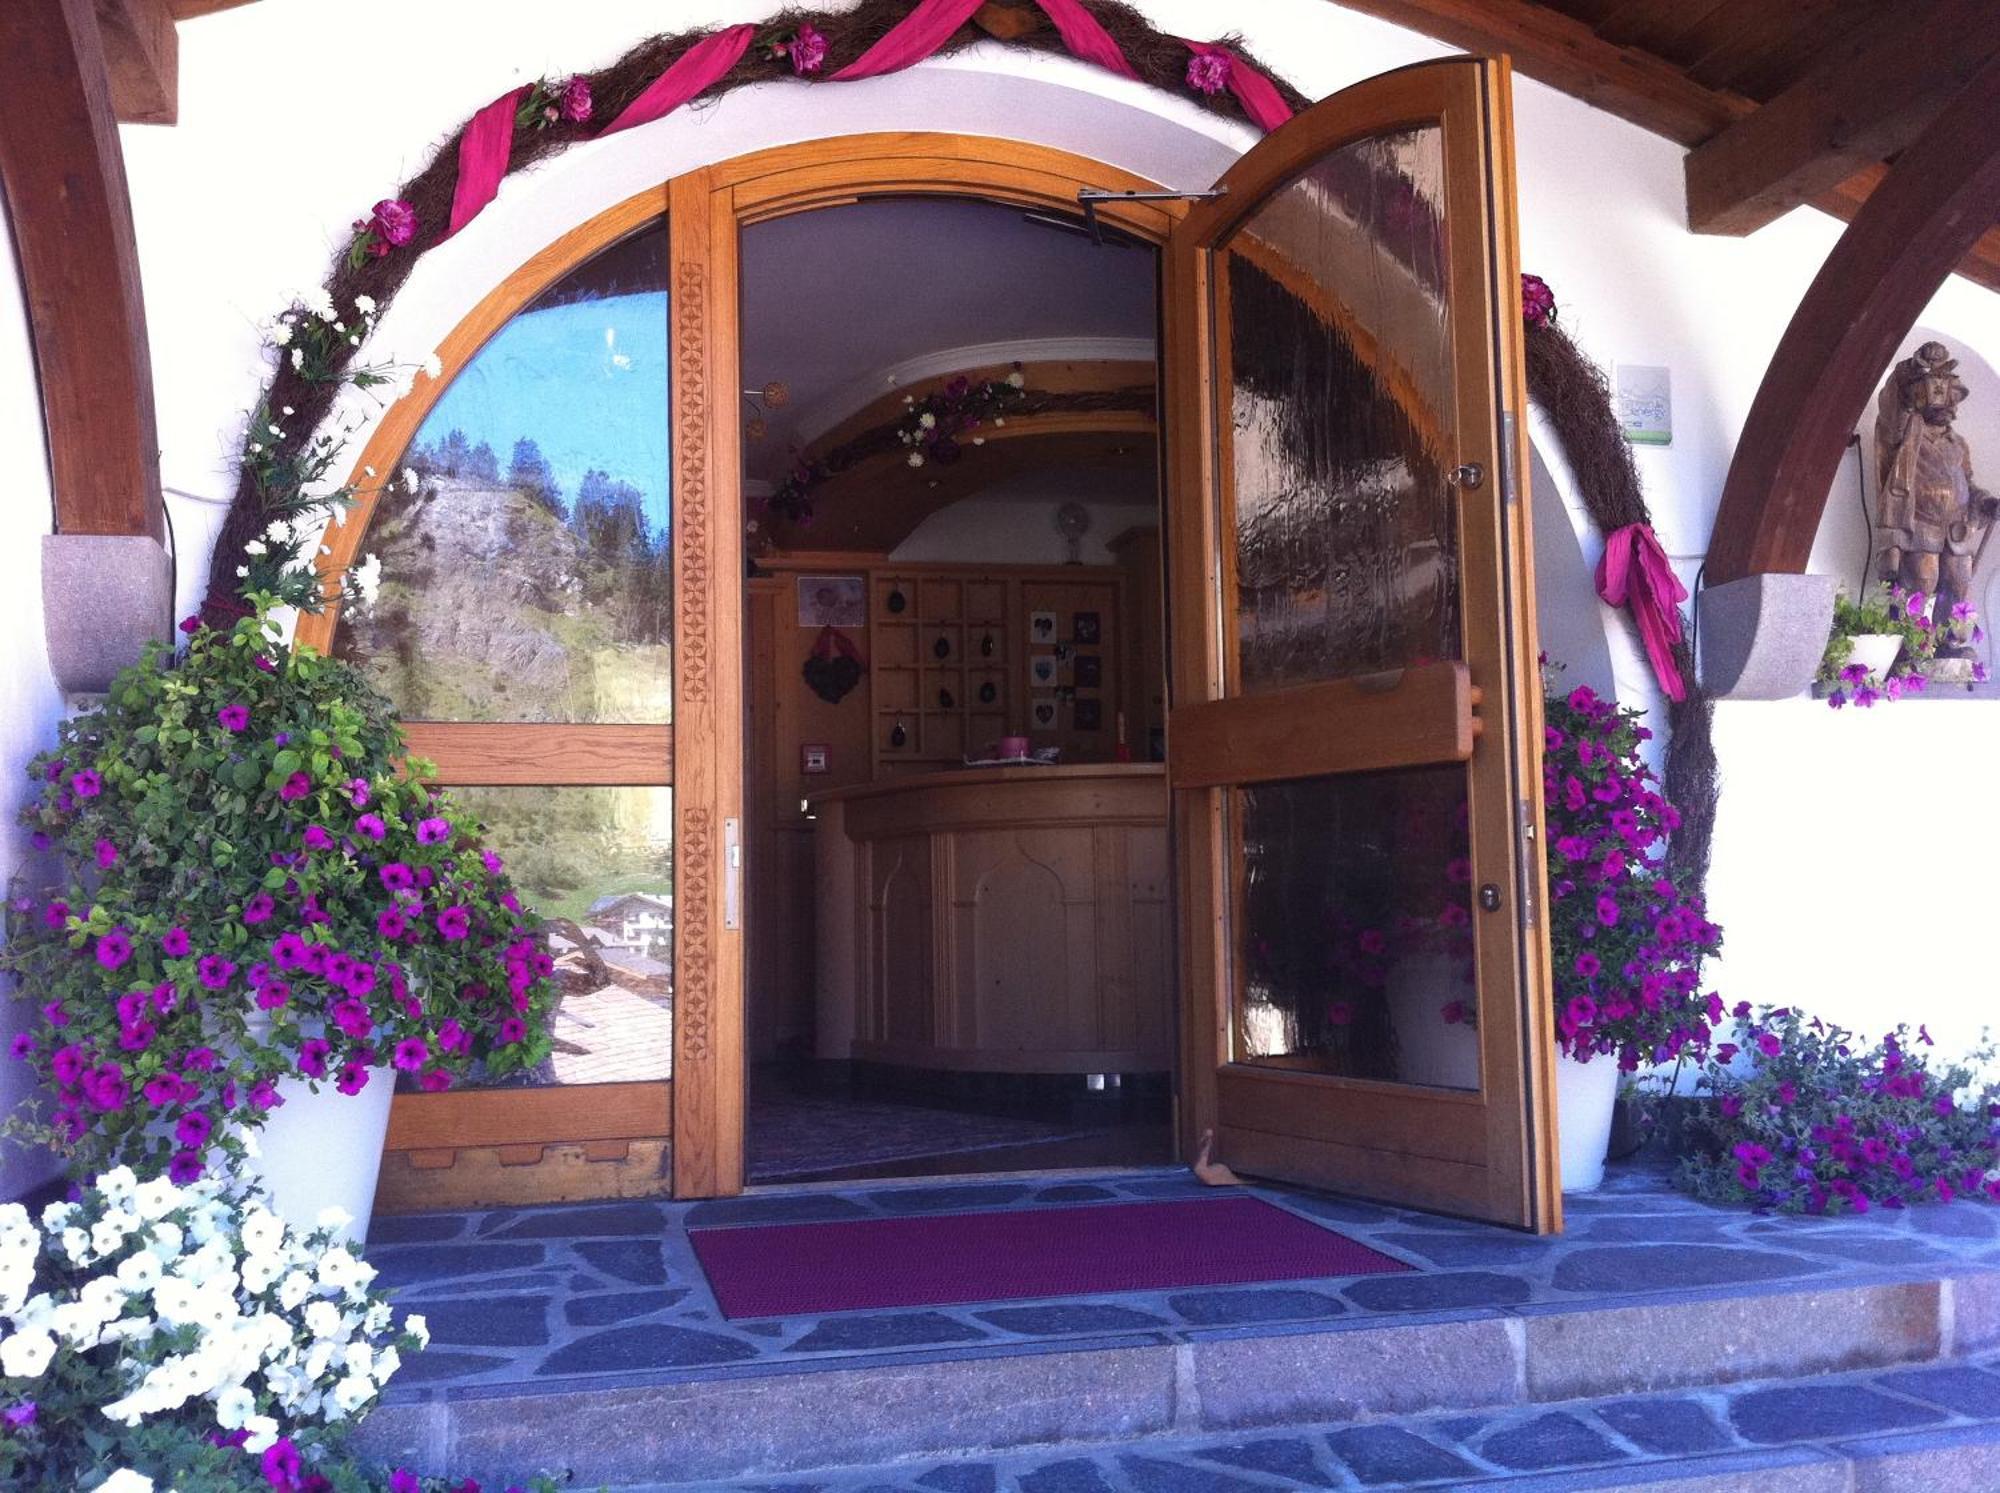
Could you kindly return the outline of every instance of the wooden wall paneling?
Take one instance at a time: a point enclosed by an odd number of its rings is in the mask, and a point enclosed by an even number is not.
[[[0,7],[0,186],[4,190],[35,353],[59,533],[165,537],[151,368],[132,218],[100,31],[91,0],[13,0]]]
[[[402,725],[410,757],[426,759],[435,767],[428,780],[443,786],[543,785],[671,786],[674,780],[674,732],[670,725],[487,723],[412,721]]]
[[[737,226],[730,202],[703,170],[674,179],[670,199],[670,333],[676,635],[676,992],[673,1177],[676,1196],[729,1196],[742,1190],[745,1092],[744,965],[747,900],[726,849],[732,825],[742,829],[745,754],[740,405]]]
[[[1863,415],[1898,346],[1952,268],[1992,224],[2000,187],[2000,56],[1989,59],[1908,149],[1862,206],[1815,276],[1778,346],[1737,441],[1705,561],[1710,585],[1761,572],[1803,572],[1851,431]]]

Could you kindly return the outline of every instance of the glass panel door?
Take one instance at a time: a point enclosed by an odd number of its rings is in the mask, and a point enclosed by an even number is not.
[[[1520,397],[1505,65],[1468,59],[1402,69],[1322,102],[1272,134],[1223,179],[1227,194],[1190,212],[1171,244],[1169,407],[1174,417],[1175,693],[1167,748],[1176,801],[1190,1003],[1184,1076],[1191,1143],[1212,1128],[1216,1154],[1237,1169],[1544,1229],[1556,1223],[1544,1066],[1550,1055],[1539,921],[1533,613],[1512,432]]]

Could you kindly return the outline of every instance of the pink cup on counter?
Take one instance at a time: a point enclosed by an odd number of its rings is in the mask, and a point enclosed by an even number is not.
[[[1029,753],[1029,740],[1024,736],[1003,736],[998,743],[999,755],[1004,758],[1026,757]]]

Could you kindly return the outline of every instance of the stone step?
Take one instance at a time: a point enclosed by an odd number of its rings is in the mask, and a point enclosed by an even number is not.
[[[1455,1431],[1479,1478],[1526,1474],[1482,1450],[1493,1437],[1611,1446],[1621,1465],[1635,1460],[1637,1443],[1594,1410],[1582,1417],[1553,1406],[1617,1396],[1620,1403],[1676,1403],[1741,1408],[1726,1386],[1872,1371],[1853,1393],[1904,1418],[1876,1426],[1850,1416],[1799,1465],[1819,1477],[1851,1436],[1897,1432],[1972,1436],[1966,1456],[1989,1456],[1977,1419],[1886,1383],[1880,1371],[1945,1362],[1978,1392],[2000,1388],[1977,1355],[2000,1348],[2000,1276],[1962,1263],[1913,1278],[1773,1282],[1612,1298],[1164,1332],[799,1360],[443,1387],[386,1403],[371,1416],[363,1439],[378,1455],[495,1481],[535,1468],[567,1471],[576,1486],[642,1487],[666,1475],[700,1487],[751,1477],[806,1473],[913,1459],[1035,1460],[1018,1449],[1228,1439],[1227,1446],[1295,1443],[1313,1425],[1312,1456],[1324,1462],[1341,1427],[1369,1442],[1415,1418]],[[1118,1470],[1112,1488],[1236,1487],[1214,1479],[1239,1475],[1196,1457],[1208,1482],[1176,1483],[1165,1472],[1130,1471],[1109,1451],[1047,1459]],[[1712,1469],[1712,1486],[1775,1489],[1758,1462],[1750,1473]],[[1099,1486],[1054,1475],[1020,1483],[1030,1493]],[[1954,1454],[1928,1444],[1896,1452],[1897,1464]],[[2000,1475],[1966,1481],[1882,1486],[2000,1488]],[[916,1480],[933,1493],[955,1484]]]
[[[2000,1360],[1983,1356],[1910,1368],[1486,1409],[1482,1411],[1278,1427],[1223,1436],[1153,1436],[941,1459],[933,1456],[779,1477],[702,1478],[641,1485],[653,1493],[701,1487],[760,1493],[1164,1493],[1257,1493],[1290,1488],[1350,1490],[1459,1488],[1511,1493],[1639,1489],[1670,1493],[1858,1493],[1862,1490],[1992,1490],[2000,1484]]]

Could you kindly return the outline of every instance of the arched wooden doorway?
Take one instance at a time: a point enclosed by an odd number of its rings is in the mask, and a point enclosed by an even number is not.
[[[1184,1148],[1211,1129],[1245,1169],[1541,1228],[1557,1226],[1539,807],[1539,722],[1524,471],[1516,431],[1523,406],[1506,66],[1463,58],[1404,70],[1328,99],[1274,133],[1222,179],[1222,202],[1107,200],[1097,215],[1168,254],[1164,322],[1172,675],[1168,779],[1173,789],[1183,1017],[1179,1130]],[[454,375],[504,321],[589,255],[665,215],[672,448],[672,723],[538,725],[417,723],[410,737],[450,784],[670,784],[673,793],[674,1059],[671,1083],[400,1098],[391,1140],[441,1169],[455,1153],[489,1147],[526,1162],[563,1143],[607,1159],[638,1141],[670,1145],[674,1195],[732,1194],[743,1187],[744,1105],[742,423],[737,327],[742,225],[876,195],[951,194],[1076,216],[1081,188],[1145,194],[1158,185],[1067,152],[976,136],[901,134],[846,137],[774,149],[681,175],[574,230],[511,276],[449,338],[440,356]],[[1352,857],[1373,918],[1404,892],[1448,902],[1465,934],[1450,1002],[1477,1016],[1472,1070],[1446,1082],[1398,1070],[1394,1035],[1357,1060],[1303,969],[1261,968],[1276,866],[1315,904],[1349,898],[1340,835],[1374,836],[1373,859]],[[1314,588],[1287,596],[1249,574],[1256,509],[1304,495],[1324,527],[1347,498],[1336,473],[1373,473],[1382,609],[1417,591],[1443,596],[1421,622],[1391,620],[1396,646],[1355,651],[1297,621],[1334,603]],[[1358,448],[1332,459],[1266,444],[1264,464],[1304,461],[1290,474],[1260,470],[1236,426],[1292,398],[1309,424],[1342,378],[1380,406]],[[363,452],[362,473],[392,470],[443,382],[399,403]],[[1287,365],[1241,335],[1255,314],[1320,347],[1314,382],[1282,390]],[[1420,1003],[1444,993],[1435,966],[1396,953]],[[329,564],[343,567],[361,551],[368,513],[333,534]],[[337,625],[331,614],[302,628],[303,640],[326,647]],[[1415,851],[1394,844],[1398,826],[1430,819]]]

